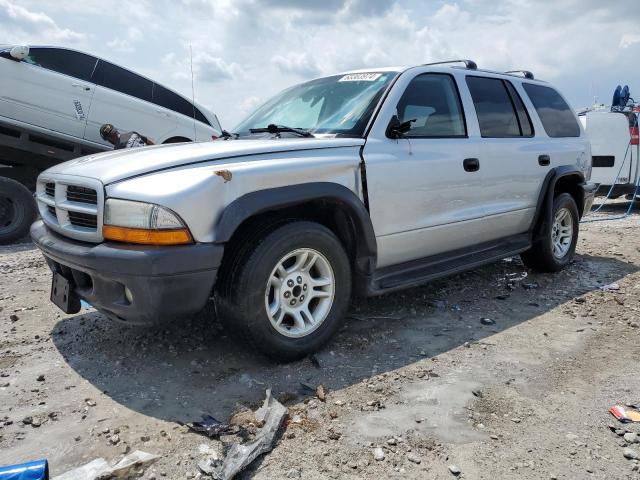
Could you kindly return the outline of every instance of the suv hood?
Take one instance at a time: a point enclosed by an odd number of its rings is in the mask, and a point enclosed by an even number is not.
[[[195,163],[254,155],[306,150],[346,147],[358,147],[364,144],[364,139],[356,138],[307,138],[286,139],[238,140],[216,141],[203,143],[173,144],[106,152],[83,157],[59,164],[47,170],[48,173],[71,175],[98,179],[105,185],[132,177],[156,171]]]

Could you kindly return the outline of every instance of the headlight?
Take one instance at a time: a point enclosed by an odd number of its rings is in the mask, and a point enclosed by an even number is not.
[[[179,217],[169,209],[154,204],[110,198],[105,201],[104,215],[103,236],[106,240],[111,240],[132,243],[160,245],[172,245],[189,243],[193,241],[190,232]]]

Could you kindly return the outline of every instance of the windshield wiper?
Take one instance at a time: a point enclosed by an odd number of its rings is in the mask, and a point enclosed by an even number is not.
[[[265,128],[253,128],[248,130],[252,133],[268,133],[277,134],[285,132],[290,133],[294,133],[300,136],[314,138],[314,135],[306,130],[298,128],[284,126],[282,125],[270,124]]]
[[[226,130],[222,130],[221,134],[221,138],[225,139],[223,140],[233,139],[237,139],[239,138],[239,134],[234,132],[229,132]]]

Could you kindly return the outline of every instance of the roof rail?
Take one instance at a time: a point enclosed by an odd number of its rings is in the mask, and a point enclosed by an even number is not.
[[[460,59],[456,60],[452,60],[436,62],[424,64],[422,65],[425,66],[436,65],[454,63],[464,63],[466,68],[468,69],[475,70],[477,69],[477,65],[474,61],[466,59]]]
[[[503,73],[512,74],[521,74],[525,77],[524,78],[530,79],[534,79],[534,76],[532,72],[525,70],[514,70],[510,71],[507,71]]]

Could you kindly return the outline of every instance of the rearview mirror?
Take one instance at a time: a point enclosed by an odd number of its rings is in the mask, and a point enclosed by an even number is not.
[[[29,47],[27,46],[15,46],[11,48],[10,52],[10,56],[14,59],[20,61],[27,57],[29,54]]]
[[[397,139],[402,137],[411,130],[411,123],[416,122],[417,119],[411,119],[401,123],[397,115],[393,115],[386,130],[386,135],[388,138]]]

